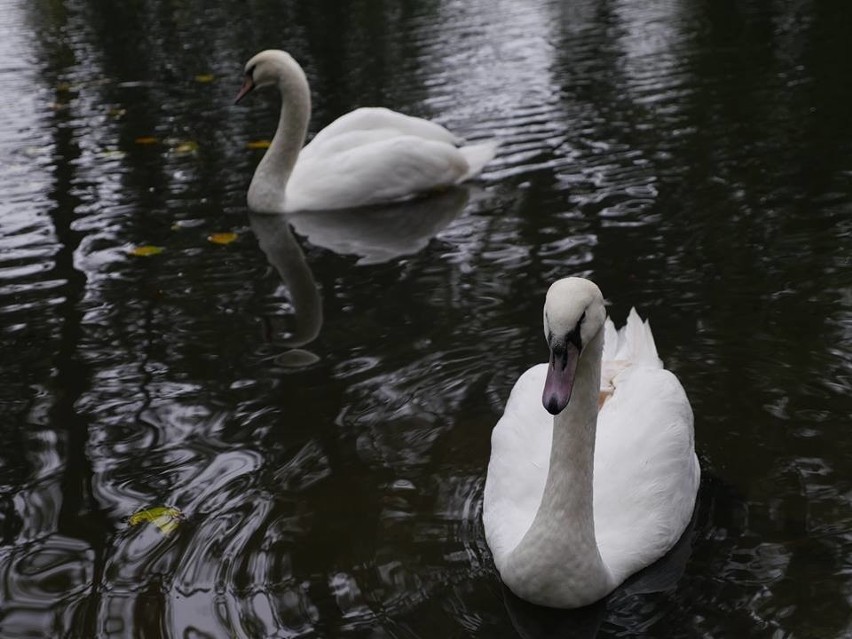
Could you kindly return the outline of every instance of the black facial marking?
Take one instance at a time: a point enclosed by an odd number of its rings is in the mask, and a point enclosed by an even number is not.
[[[554,343],[551,349],[551,364],[555,369],[557,365],[560,370],[564,370],[566,368],[568,361],[568,350],[565,342],[561,342]]]
[[[564,342],[573,344],[577,349],[578,351],[582,351],[581,326],[585,318],[585,311],[584,311],[573,329],[566,334]]]
[[[256,67],[256,65],[252,65],[251,67],[246,70],[245,75],[248,77],[253,79],[253,74]]]

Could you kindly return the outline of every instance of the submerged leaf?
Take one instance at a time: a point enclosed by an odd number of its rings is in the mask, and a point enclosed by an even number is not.
[[[142,136],[135,138],[134,143],[141,145],[149,145],[156,144],[158,140],[153,136]]]
[[[120,118],[126,115],[127,111],[125,108],[117,107],[111,107],[108,111],[108,115],[113,118]]]
[[[208,236],[207,240],[214,244],[226,245],[231,243],[237,239],[237,234],[233,232],[223,232],[219,233],[214,233]]]
[[[146,257],[159,254],[165,250],[164,247],[155,246],[151,245],[144,245],[142,246],[135,247],[130,250],[130,254],[139,257]]]
[[[269,140],[263,139],[264,140],[251,141],[246,144],[247,148],[252,149],[265,149],[269,147],[271,143]]]
[[[208,83],[212,82],[216,77],[212,74],[199,74],[195,76],[195,81],[201,83]]]
[[[128,522],[130,526],[135,526],[147,522],[156,525],[164,534],[168,535],[176,530],[180,522],[183,518],[183,515],[179,509],[173,507],[163,506],[158,506],[140,511],[130,516]]]

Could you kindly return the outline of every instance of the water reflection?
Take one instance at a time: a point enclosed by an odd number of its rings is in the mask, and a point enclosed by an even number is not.
[[[459,1],[218,3],[198,12],[192,3],[0,0],[0,89],[13,96],[0,117],[0,298],[0,575],[3,585],[0,636],[290,636],[515,637],[510,618],[521,619],[493,574],[478,518],[489,433],[518,374],[539,359],[541,298],[551,280],[566,274],[591,274],[608,293],[617,319],[633,304],[652,317],[660,353],[685,384],[696,414],[696,440],[705,470],[725,480],[701,489],[708,515],[697,524],[694,549],[675,590],[620,595],[607,603],[597,636],[849,636],[852,541],[848,497],[850,354],[850,165],[852,77],[844,3],[684,3]],[[278,110],[274,98],[248,113],[231,107],[233,83],[252,52],[283,45],[302,61],[316,92],[313,131],[357,106],[379,104],[438,121],[467,138],[500,138],[504,146],[476,191],[446,193],[444,203],[407,220],[378,212],[359,221],[345,214],[293,219],[296,243],[282,220],[246,221],[245,192],[253,161],[244,144],[267,136]],[[182,508],[187,517],[173,535],[125,523],[132,512],[162,503]],[[322,356],[311,365],[285,369],[276,357],[300,348]],[[157,257],[131,258],[126,249],[146,243],[164,247]],[[205,237],[229,229],[239,235],[229,246],[212,246]]]
[[[362,209],[294,213],[287,216],[294,229],[313,244],[341,254],[350,254],[359,256],[358,264],[364,265],[385,263],[402,256],[412,255],[423,249],[427,243],[459,215],[469,200],[470,186],[463,185],[448,189],[440,193],[406,202]]]
[[[250,214],[250,222],[259,244],[271,266],[276,270],[289,298],[293,313],[287,315],[291,326],[280,343],[289,349],[275,357],[275,361],[283,366],[292,368],[310,365],[319,360],[318,356],[300,348],[312,342],[320,332],[323,320],[322,301],[311,270],[299,245],[292,233],[287,218],[281,215]],[[268,329],[270,342],[275,339],[271,318],[266,319],[270,322]]]

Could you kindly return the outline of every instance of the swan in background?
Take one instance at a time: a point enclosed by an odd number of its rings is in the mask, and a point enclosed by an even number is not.
[[[415,200],[363,209],[342,209],[331,211],[315,211],[287,214],[287,218],[297,233],[305,237],[312,244],[342,254],[353,254],[359,256],[358,265],[384,263],[402,256],[414,254],[425,248],[429,241],[461,213],[470,198],[468,185],[461,185]]]
[[[277,130],[269,147],[256,169],[248,191],[248,206],[254,212],[271,213],[360,207],[404,200],[460,183],[477,175],[496,152],[497,144],[492,141],[462,147],[463,141],[438,124],[382,108],[360,108],[340,117],[320,132],[303,148],[311,112],[310,90],[303,69],[288,53],[278,50],[265,50],[252,57],[245,66],[245,78],[235,103],[257,87],[276,86],[281,95],[282,103]]]
[[[260,247],[264,252],[270,265],[277,271],[287,291],[293,310],[290,336],[282,343],[291,349],[275,358],[280,364],[290,367],[305,366],[316,362],[319,358],[314,354],[299,348],[315,340],[320,331],[323,321],[322,301],[311,270],[299,245],[289,227],[286,217],[250,214],[250,224],[257,238]]]
[[[559,608],[583,607],[606,596],[629,576],[654,562],[674,546],[692,517],[701,472],[694,449],[693,416],[686,394],[676,377],[661,365],[649,326],[632,309],[625,327],[617,332],[605,312],[602,293],[590,280],[568,277],[550,286],[544,308],[544,332],[550,351],[550,362],[529,368],[515,384],[504,413],[492,432],[492,448],[484,494],[483,517],[486,539],[503,582],[520,598],[541,605]]]

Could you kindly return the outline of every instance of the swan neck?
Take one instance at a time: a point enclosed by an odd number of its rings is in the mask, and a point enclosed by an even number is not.
[[[593,498],[594,457],[603,342],[602,329],[585,347],[579,359],[573,391],[567,407],[554,418],[549,470],[539,508],[531,526],[510,558],[510,571],[516,582],[512,588],[517,594],[536,603],[557,607],[573,607],[585,605],[606,595],[614,586],[613,579],[601,557],[595,536]]]
[[[248,205],[251,210],[261,213],[284,213],[286,186],[305,140],[311,112],[310,90],[304,72],[294,61],[291,65],[282,63],[279,67],[277,87],[281,95],[281,106],[277,128],[269,147],[257,167],[248,192]]]

